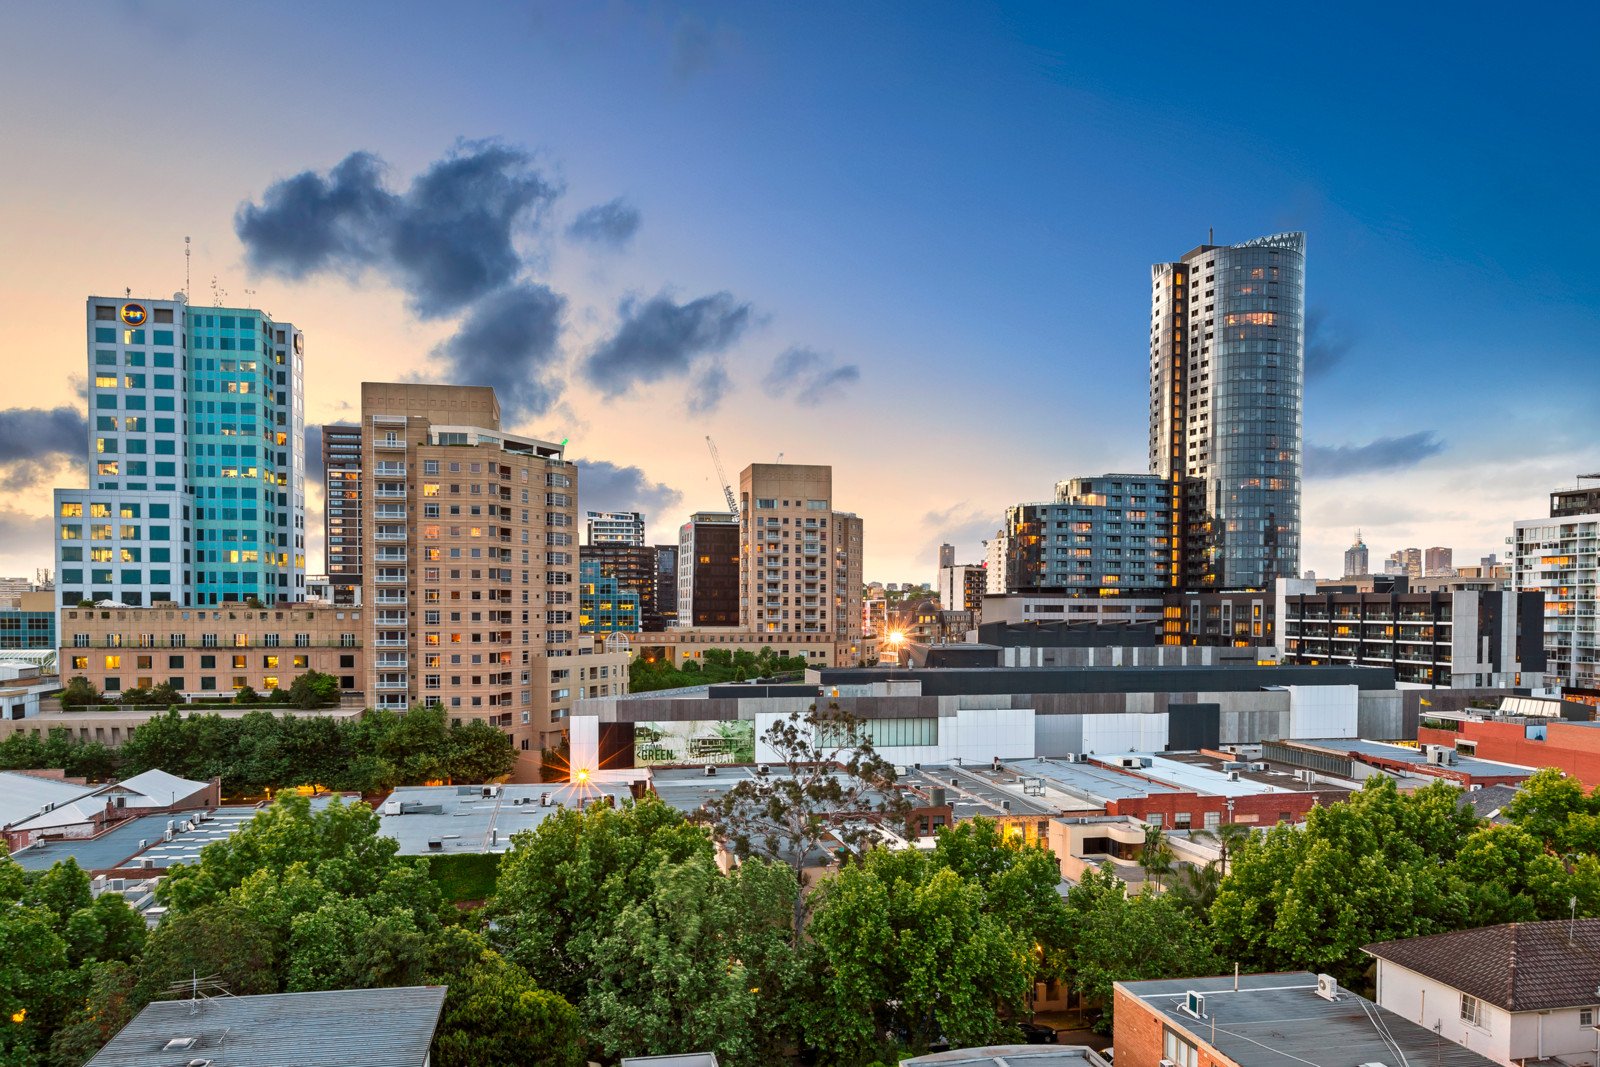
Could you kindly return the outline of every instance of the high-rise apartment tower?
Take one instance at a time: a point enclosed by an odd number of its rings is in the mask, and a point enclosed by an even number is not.
[[[1277,577],[1298,577],[1301,550],[1302,392],[1304,373],[1304,234],[1284,233],[1229,246],[1202,245],[1176,261],[1153,265],[1150,346],[1150,468],[1165,480],[1177,536],[1171,550],[1172,585],[1190,589],[1269,589]]]
[[[324,476],[324,528],[325,568],[331,600],[335,605],[347,606],[359,604],[362,580],[361,427],[346,423],[324,425],[321,430]]]

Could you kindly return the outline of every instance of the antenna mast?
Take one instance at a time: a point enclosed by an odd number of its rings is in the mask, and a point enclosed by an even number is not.
[[[186,304],[190,299],[191,295],[191,280],[190,276],[191,264],[191,237],[186,235],[184,239],[185,243],[185,279],[184,296]]]

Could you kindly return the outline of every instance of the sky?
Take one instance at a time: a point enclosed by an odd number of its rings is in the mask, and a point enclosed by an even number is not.
[[[1546,493],[1600,467],[1600,274],[1590,262],[1600,231],[1592,196],[1600,86],[1590,72],[1600,13],[1574,4],[1560,19],[1505,19],[1503,8],[1322,5],[843,4],[111,3],[96,6],[6,5],[0,20],[0,353],[0,575],[51,565],[49,488],[82,485],[83,298],[91,294],[166,297],[188,284],[192,304],[254,305],[305,330],[307,423],[353,419],[361,380],[421,380],[496,385],[511,429],[569,444],[580,465],[580,506],[646,510],[653,541],[672,541],[687,514],[723,503],[705,437],[714,437],[732,479],[750,461],[832,464],[836,506],[864,516],[868,579],[932,582],[941,541],[975,562],[1011,503],[1049,499],[1058,479],[1146,469],[1149,268],[1203,244],[1303,229],[1308,242],[1303,567],[1334,576],[1358,527],[1377,559],[1402,546],[1453,546],[1458,564],[1502,551],[1513,521],[1546,514]],[[320,493],[309,483],[310,568],[321,564]]]

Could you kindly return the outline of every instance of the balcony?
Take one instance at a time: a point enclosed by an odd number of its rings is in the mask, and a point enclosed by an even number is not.
[[[408,601],[408,593],[401,591],[380,591],[376,596],[374,602],[378,605],[406,605]]]
[[[408,536],[405,528],[380,528],[374,535],[374,540],[381,543],[405,542]]]
[[[377,677],[376,688],[381,691],[405,690],[408,686],[408,677],[404,674],[382,674]]]
[[[408,613],[404,611],[380,611],[376,618],[376,624],[381,627],[388,626],[404,627],[408,624],[409,618]]]
[[[376,487],[373,495],[377,500],[394,499],[404,499],[407,495],[406,487],[402,484],[384,484]]]
[[[378,462],[374,468],[374,475],[379,478],[403,478],[406,473],[406,463],[392,463]]]
[[[408,640],[403,637],[388,637],[380,636],[373,641],[373,647],[378,648],[407,648],[409,644]]]
[[[402,571],[396,572],[380,572],[374,576],[374,580],[377,584],[384,585],[404,585],[407,580],[406,574]]]
[[[408,656],[404,653],[382,653],[377,658],[377,665],[378,669],[403,668],[408,667]]]
[[[382,563],[386,562],[403,563],[407,561],[407,551],[403,548],[382,548],[377,550],[374,557],[377,562]]]

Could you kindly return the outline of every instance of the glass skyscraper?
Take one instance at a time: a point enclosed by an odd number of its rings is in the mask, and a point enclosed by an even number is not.
[[[1153,265],[1150,347],[1150,467],[1164,481],[1174,519],[1171,586],[1192,590],[1270,588],[1277,577],[1298,577],[1301,545],[1302,411],[1304,368],[1304,233],[1284,233],[1229,246],[1202,245],[1175,262]]]
[[[188,606],[257,599],[267,603],[304,599],[303,334],[252,309],[190,308],[184,301],[90,297],[87,302],[88,386],[87,489],[57,489],[55,495],[58,600],[69,607],[87,599],[139,606],[168,601]]]

